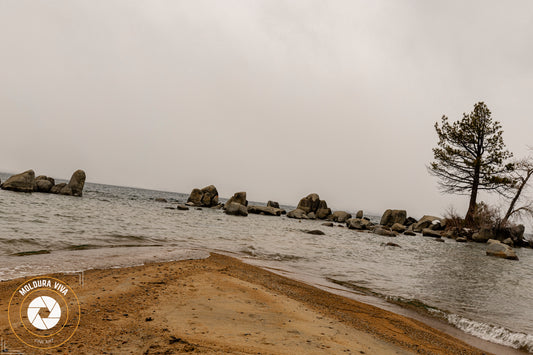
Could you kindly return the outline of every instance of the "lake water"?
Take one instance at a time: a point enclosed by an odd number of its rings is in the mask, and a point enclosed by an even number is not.
[[[44,273],[81,270],[98,267],[130,266],[147,262],[206,257],[209,251],[224,251],[248,260],[252,263],[290,271],[308,279],[322,280],[386,300],[408,303],[416,300],[427,306],[429,312],[468,333],[493,342],[533,352],[533,249],[516,249],[519,262],[485,256],[485,245],[473,243],[458,243],[450,239],[441,244],[431,238],[403,236],[392,238],[335,227],[323,227],[320,221],[301,221],[280,217],[253,215],[244,218],[225,215],[221,210],[209,209],[182,211],[166,209],[187,200],[188,194],[156,191],[87,183],[82,198],[35,193],[27,194],[0,190],[0,280]],[[19,256],[13,254],[46,249],[50,254]],[[327,234],[322,236],[303,233],[307,229],[319,229]],[[399,244],[400,248],[384,246],[389,240]],[[155,202],[158,197],[168,199],[168,203]],[[9,176],[0,173],[2,182]]]

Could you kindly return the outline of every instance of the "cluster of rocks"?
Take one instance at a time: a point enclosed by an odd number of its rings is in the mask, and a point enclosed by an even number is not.
[[[217,189],[213,184],[208,186],[201,189],[196,189],[198,188],[193,189],[187,201],[186,205],[200,207],[220,207],[219,201],[219,197]]]
[[[325,219],[332,214],[331,209],[329,209],[325,200],[320,200],[319,194],[313,193],[305,197],[300,200],[296,209],[287,213],[287,217],[291,218],[302,219]]]
[[[383,214],[379,224],[372,223],[370,219],[364,216],[362,210],[358,211],[354,218],[350,213],[343,211],[336,211],[332,213],[325,200],[321,200],[318,194],[312,193],[300,200],[296,209],[287,213],[287,218],[304,219],[315,219],[328,220],[322,225],[333,227],[335,222],[350,229],[372,233],[383,236],[395,237],[401,234],[413,236],[420,234],[424,237],[432,238],[436,241],[444,242],[443,237],[453,239],[457,242],[465,242],[470,241],[488,243],[487,255],[502,257],[507,259],[518,260],[512,246],[533,246],[524,241],[524,226],[522,225],[507,228],[491,229],[482,229],[476,232],[466,228],[455,228],[447,225],[447,220],[431,215],[425,215],[419,220],[408,216],[406,210],[394,209],[387,209]],[[208,207],[223,207],[227,215],[246,216],[251,213],[264,215],[279,216],[285,213],[276,201],[268,201],[267,206],[249,206],[246,197],[246,192],[237,192],[223,205],[218,202],[218,193],[215,187],[211,185],[202,189],[194,189],[189,198],[187,204],[195,206]]]
[[[3,183],[0,186],[1,189],[22,192],[38,192],[74,196],[82,196],[86,177],[84,170],[76,170],[71,177],[69,182],[56,184],[53,178],[42,175],[35,177],[35,173],[33,170],[29,170],[22,173],[14,175],[9,178]]]

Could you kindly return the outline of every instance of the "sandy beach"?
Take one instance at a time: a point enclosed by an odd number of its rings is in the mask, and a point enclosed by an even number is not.
[[[25,347],[12,333],[6,318],[0,319],[0,333],[7,349],[15,349],[30,353],[115,354],[168,354],[186,352],[202,353],[263,354],[320,354],[324,353],[371,354],[480,354],[485,353],[417,321],[297,282],[219,254],[212,254],[208,259],[149,264],[142,266],[116,269],[90,270],[85,272],[83,285],[79,284],[79,275],[50,275],[68,283],[77,294],[81,305],[81,321],[75,335],[61,347],[45,351]],[[13,291],[24,279],[0,282],[1,309],[7,310],[9,299]]]

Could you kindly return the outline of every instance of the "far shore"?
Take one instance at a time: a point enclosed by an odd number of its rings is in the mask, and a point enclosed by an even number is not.
[[[242,262],[234,258],[213,253],[206,259],[147,264],[143,266],[85,271],[84,286],[78,284],[77,276],[58,274],[53,276],[63,280],[72,286],[80,299],[82,315],[79,328],[70,341],[59,347],[42,353],[56,352],[94,354],[168,354],[186,352],[202,353],[261,354],[457,354],[489,354],[419,321],[316,288],[307,284],[284,277]],[[12,290],[25,279],[0,282],[0,306],[5,310]],[[1,318],[0,329],[3,340],[19,350],[25,349],[11,332],[7,319]],[[34,349],[28,349],[25,353],[36,353]]]

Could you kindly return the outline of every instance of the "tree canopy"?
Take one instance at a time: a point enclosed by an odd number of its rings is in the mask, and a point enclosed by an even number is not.
[[[430,163],[428,169],[431,174],[439,178],[439,188],[446,193],[470,194],[469,208],[465,219],[467,223],[472,221],[475,210],[477,196],[479,190],[494,191],[509,183],[506,173],[513,169],[512,164],[506,164],[506,160],[512,157],[512,153],[507,150],[502,137],[503,132],[500,122],[492,120],[490,111],[484,102],[479,102],[474,105],[473,111],[469,113],[463,113],[463,119],[450,123],[447,116],[442,117],[441,124],[435,122],[435,129],[439,139],[437,147],[433,148],[434,161]]]

